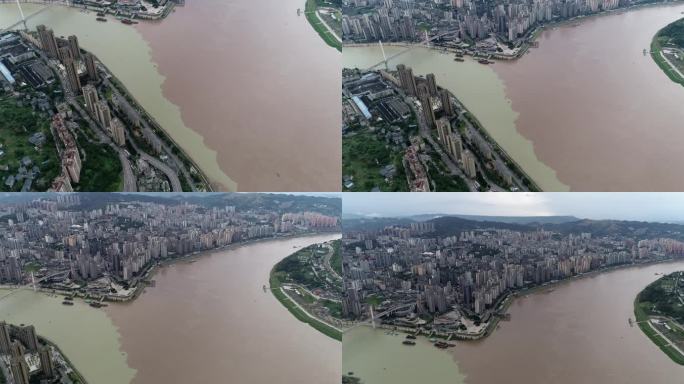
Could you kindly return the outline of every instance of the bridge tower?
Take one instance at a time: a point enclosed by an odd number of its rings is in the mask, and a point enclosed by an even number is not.
[[[430,42],[428,34],[428,31],[426,30],[424,31],[425,37],[425,43],[428,48],[430,46]]]
[[[375,316],[373,306],[372,304],[370,307],[371,320],[373,328],[374,330],[376,327]]]
[[[385,65],[385,69],[388,70],[389,70],[387,58],[385,53],[383,45],[381,40],[379,40],[379,44],[382,52],[383,57],[383,61]]]
[[[19,0],[16,0],[21,16],[23,25],[24,26],[24,30],[28,31],[28,28],[26,23],[26,19],[20,4]]]
[[[36,287],[34,272],[35,271],[31,271],[32,284],[34,292],[37,290]]]

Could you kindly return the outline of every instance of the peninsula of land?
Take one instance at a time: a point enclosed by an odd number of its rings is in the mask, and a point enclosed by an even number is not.
[[[343,284],[341,268],[340,240],[334,240],[326,243],[317,244],[301,249],[288,256],[273,267],[269,278],[270,289],[276,298],[299,320],[310,325],[321,333],[342,342],[342,334],[348,323],[342,316],[342,303]]]
[[[634,304],[634,311],[637,325],[648,337],[655,344],[676,363],[684,366],[684,307],[684,272],[675,272],[664,276],[649,285],[637,295]]]
[[[652,40],[650,53],[652,58],[671,80],[684,86],[684,17],[666,26],[657,33]]]

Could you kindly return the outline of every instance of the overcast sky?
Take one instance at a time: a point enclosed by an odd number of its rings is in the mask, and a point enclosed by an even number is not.
[[[451,214],[507,216],[571,215],[581,218],[656,221],[684,221],[684,193],[495,193],[441,193],[343,193],[343,210],[345,214],[355,214],[367,216],[407,216],[421,214]]]

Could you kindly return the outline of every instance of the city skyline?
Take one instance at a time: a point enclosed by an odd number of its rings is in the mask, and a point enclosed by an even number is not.
[[[0,381],[10,384],[29,384],[41,378],[73,384],[131,382],[133,366],[140,370],[133,382],[167,382],[168,359],[176,358],[175,382],[191,382],[200,368],[208,382],[239,381],[266,382],[259,379],[248,379],[272,372],[305,383],[308,376],[340,377],[335,359],[345,320],[339,317],[342,285],[339,250],[341,199],[301,194],[239,193],[188,194],[74,193],[31,193],[0,197]],[[220,356],[228,355],[233,345],[241,347],[234,360],[265,357],[257,342],[251,351],[240,338],[253,332],[262,334],[275,325],[299,329],[301,321],[312,326],[301,330],[297,348],[301,356],[292,355],[279,367],[257,371],[216,364],[201,369],[203,363],[192,360],[198,351],[222,350],[207,355]],[[120,320],[119,316],[134,316],[140,310],[151,319],[163,313],[165,309],[175,315],[156,318],[152,339],[133,349],[128,343],[140,340],[135,331],[147,328],[137,321]],[[146,360],[135,362],[137,350],[146,356],[162,356],[170,347],[156,340],[175,340],[175,357],[163,355],[161,369],[155,369]],[[84,323],[91,341],[85,343],[73,336],[74,321]],[[40,333],[51,352],[42,352],[34,338],[21,338],[27,332]],[[308,355],[303,347],[311,342],[324,347],[328,354]],[[264,311],[260,330],[242,313]],[[46,314],[26,312],[14,306],[24,306],[31,300],[45,300],[34,308]],[[305,371],[300,361],[308,362],[318,358],[317,369]],[[179,326],[187,331],[187,336],[173,337]],[[201,322],[206,334],[187,324]],[[130,337],[123,345],[106,341]],[[102,333],[116,332],[119,336],[111,340]],[[214,322],[219,320],[227,330],[217,329]],[[163,328],[170,334],[153,336]],[[90,358],[96,355],[102,363],[92,363]],[[10,338],[18,340],[10,350]],[[188,320],[175,321],[185,314]],[[119,358],[125,350],[129,358]],[[130,324],[130,331],[121,330]]]
[[[599,382],[612,383],[675,382],[684,361],[684,340],[681,335],[684,310],[681,274],[668,275],[681,270],[684,257],[684,226],[676,224],[603,220],[573,220],[563,217],[543,220],[497,217],[487,221],[477,217],[422,216],[359,220],[351,218],[343,219],[343,265],[345,289],[342,315],[354,322],[343,342],[343,372],[365,383],[414,384],[422,379],[434,384],[471,383],[549,383]],[[574,214],[615,217],[630,207],[662,216],[664,209],[682,205],[680,196],[661,194],[474,194],[384,194],[363,195],[366,205],[378,212],[394,204],[408,214],[435,207],[457,206],[476,214],[496,206],[500,217],[517,203],[516,213],[553,213],[575,207]],[[658,279],[659,283],[640,294],[641,290]],[[442,361],[434,349],[443,350]]]

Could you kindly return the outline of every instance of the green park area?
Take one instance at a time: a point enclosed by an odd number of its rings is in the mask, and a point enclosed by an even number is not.
[[[654,37],[651,44],[651,56],[658,65],[666,74],[671,80],[684,86],[684,77],[681,75],[684,74],[684,18],[668,25],[659,31]]]
[[[85,154],[83,157],[81,175],[79,184],[73,185],[75,191],[89,191],[110,192],[121,191],[123,182],[122,175],[122,166],[116,151],[106,144],[100,144],[79,136],[78,140],[78,144]]]
[[[319,18],[316,13],[319,7],[334,8],[340,8],[339,0],[330,1],[318,0],[307,0],[305,6],[305,15],[308,21],[324,41],[330,46],[340,51],[342,50],[342,43],[336,38]],[[326,21],[331,28],[336,28],[332,25],[329,25],[333,22],[331,20]],[[337,13],[338,21],[339,19],[339,13]],[[338,33],[340,37],[342,36]]]
[[[668,356],[676,363],[684,366],[684,355],[680,351],[684,350],[684,328],[682,324],[684,320],[684,306],[682,302],[684,287],[684,272],[676,272],[659,279],[648,286],[638,294],[634,304],[636,321],[640,329]]]
[[[340,317],[342,310],[340,303],[313,296],[310,291],[316,289],[331,289],[324,276],[313,272],[312,259],[320,257],[328,251],[322,251],[318,245],[312,245],[296,252],[282,260],[272,268],[269,282],[271,290],[276,298],[299,320],[308,324],[325,335],[340,341],[342,337],[342,332],[326,324],[310,314],[312,308],[325,308],[332,317]],[[285,285],[289,288],[290,294],[284,293]],[[306,312],[299,306],[307,308]]]
[[[44,113],[35,111],[32,107],[8,96],[0,96],[0,191],[20,191],[29,177],[31,181],[29,191],[44,191],[48,189],[54,179],[60,172],[60,161],[50,129],[50,118]],[[35,138],[42,136],[38,145],[30,142],[30,138]]]
[[[393,192],[409,191],[402,161],[401,154],[394,151],[373,133],[364,131],[343,136],[343,175],[352,177],[354,186],[344,190],[357,191],[370,191],[377,187],[380,191]],[[394,165],[396,172],[395,176],[388,182],[381,173],[382,169],[389,165]]]
[[[431,151],[431,161],[429,162],[427,170],[429,178],[432,183],[431,188],[433,188],[435,192],[469,192],[469,188],[464,179],[457,175],[452,174],[445,164],[441,159],[436,151]]]

